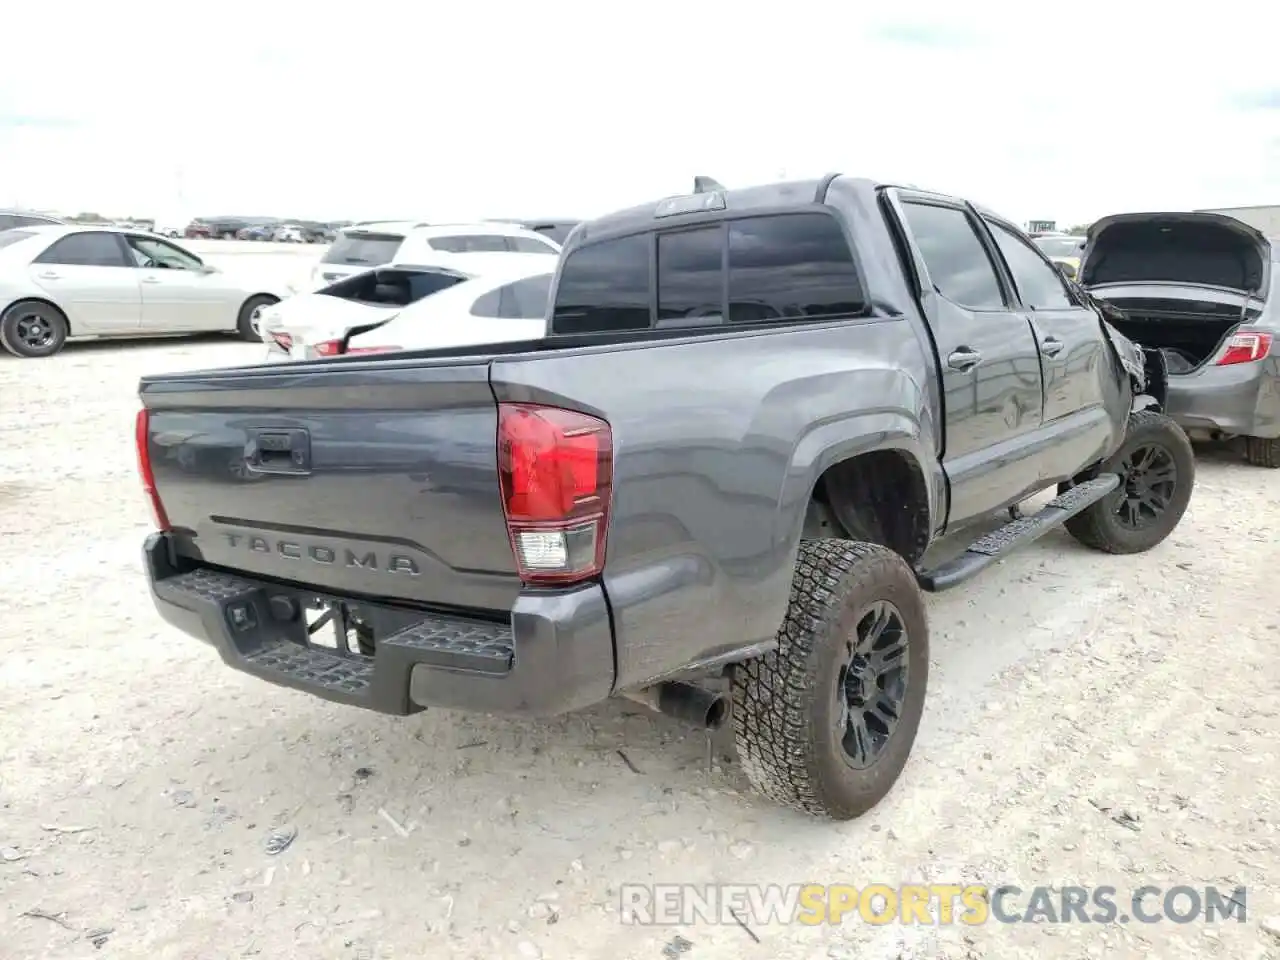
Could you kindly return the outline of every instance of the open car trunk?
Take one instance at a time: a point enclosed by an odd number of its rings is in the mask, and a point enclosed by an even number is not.
[[[1100,220],[1091,227],[1081,261],[1079,280],[1094,296],[1112,303],[1125,313],[1125,318],[1111,321],[1123,334],[1145,346],[1164,350],[1170,374],[1191,372],[1217,355],[1227,337],[1241,324],[1251,322],[1260,315],[1269,281],[1270,245],[1254,228],[1224,215],[1195,213],[1119,214]]]

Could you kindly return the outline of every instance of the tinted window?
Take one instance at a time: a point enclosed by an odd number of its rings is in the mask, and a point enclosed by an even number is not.
[[[0,231],[0,248],[2,248],[25,240],[35,235],[33,232],[29,231],[15,229],[11,230]]]
[[[819,318],[860,314],[865,308],[865,298],[847,241],[834,217],[816,213],[784,215],[730,221],[728,229],[729,255],[729,313],[731,322],[752,322],[786,318]]]
[[[323,263],[379,265],[389,263],[393,260],[404,239],[402,235],[363,233],[339,233],[322,258]]]
[[[464,278],[451,275],[425,271],[408,273],[409,297],[409,302],[414,302],[432,294],[448,289],[461,282]]]
[[[587,333],[645,329],[650,326],[649,291],[649,235],[643,234],[583,246],[570,253],[564,261],[558,286],[552,324],[554,332],[562,334]]]
[[[1058,272],[1026,241],[1014,235],[1000,225],[987,222],[1009,269],[1021,299],[1025,305],[1037,308],[1048,309],[1073,306]]]
[[[550,288],[551,274],[546,274],[523,279],[492,290],[477,299],[470,312],[475,316],[499,318],[528,319],[540,319],[545,317]]]
[[[723,256],[724,232],[719,225],[708,228],[662,234],[657,237],[658,326],[722,324],[724,291]]]
[[[499,235],[460,235],[456,236],[433,237],[428,240],[428,245],[435,250],[452,253],[508,252],[507,237]]]
[[[937,292],[956,304],[977,309],[1006,309],[992,263],[965,211],[954,208],[905,202],[903,207],[910,231],[923,257],[931,280]]]
[[[115,235],[103,233],[79,233],[64,237],[56,242],[38,258],[36,262],[70,265],[121,266],[127,265],[121,245]]]
[[[548,244],[528,237],[506,237],[508,248],[514,252],[529,253],[556,254],[556,249]]]

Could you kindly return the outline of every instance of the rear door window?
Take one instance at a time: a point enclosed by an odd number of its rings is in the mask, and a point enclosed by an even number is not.
[[[1006,263],[1023,304],[1036,309],[1060,309],[1074,306],[1059,273],[1029,242],[1012,234],[1009,230],[997,223],[986,221]]]
[[[552,327],[556,334],[580,334],[642,330],[650,327],[649,233],[592,243],[574,250],[565,261],[557,288]]]
[[[820,319],[861,314],[866,308],[866,297],[847,241],[835,218],[821,213],[801,213],[730,221],[728,228],[729,258],[728,296],[730,321],[734,323],[792,319]]]
[[[490,235],[472,234],[464,235],[433,237],[428,240],[428,245],[434,250],[457,254],[487,252],[509,252],[507,237],[500,235]]]
[[[556,255],[558,252],[555,247],[545,242],[528,237],[506,237],[509,251],[523,253],[536,253]]]
[[[356,233],[339,233],[322,258],[323,263],[338,264],[379,265],[392,262],[404,241],[403,235],[392,234]]]
[[[550,290],[551,274],[527,278],[504,285],[485,294],[478,298],[470,311],[474,316],[496,318],[525,319],[541,319],[545,317]]]
[[[909,229],[923,258],[931,280],[937,292],[955,304],[976,310],[1002,310],[1007,309],[994,266],[967,213],[959,208],[905,201],[903,208]]]
[[[123,244],[115,234],[90,232],[71,234],[58,240],[34,262],[67,265],[102,266],[131,266],[126,259]]]

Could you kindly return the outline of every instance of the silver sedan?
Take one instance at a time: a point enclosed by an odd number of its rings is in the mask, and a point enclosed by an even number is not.
[[[263,279],[224,272],[170,240],[140,231],[94,226],[56,225],[24,227],[0,232],[0,346],[19,357],[34,358],[56,354],[68,339],[84,337],[132,337],[220,331],[257,341],[256,320],[259,313],[288,293]]]

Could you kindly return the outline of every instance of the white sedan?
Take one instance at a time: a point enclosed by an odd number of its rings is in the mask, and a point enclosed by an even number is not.
[[[0,232],[0,346],[22,358],[48,357],[60,351],[67,340],[85,337],[134,337],[209,332],[233,333],[255,341],[257,314],[287,295],[287,290],[267,278],[225,272],[168,239],[141,231],[97,226],[58,225],[25,227]]]
[[[321,292],[293,298],[263,314],[262,327],[268,346],[267,362],[323,358],[345,353],[366,353],[456,347],[539,338],[543,335],[553,266],[543,258],[516,255],[478,275],[447,267],[402,265],[380,268],[337,283]]]

